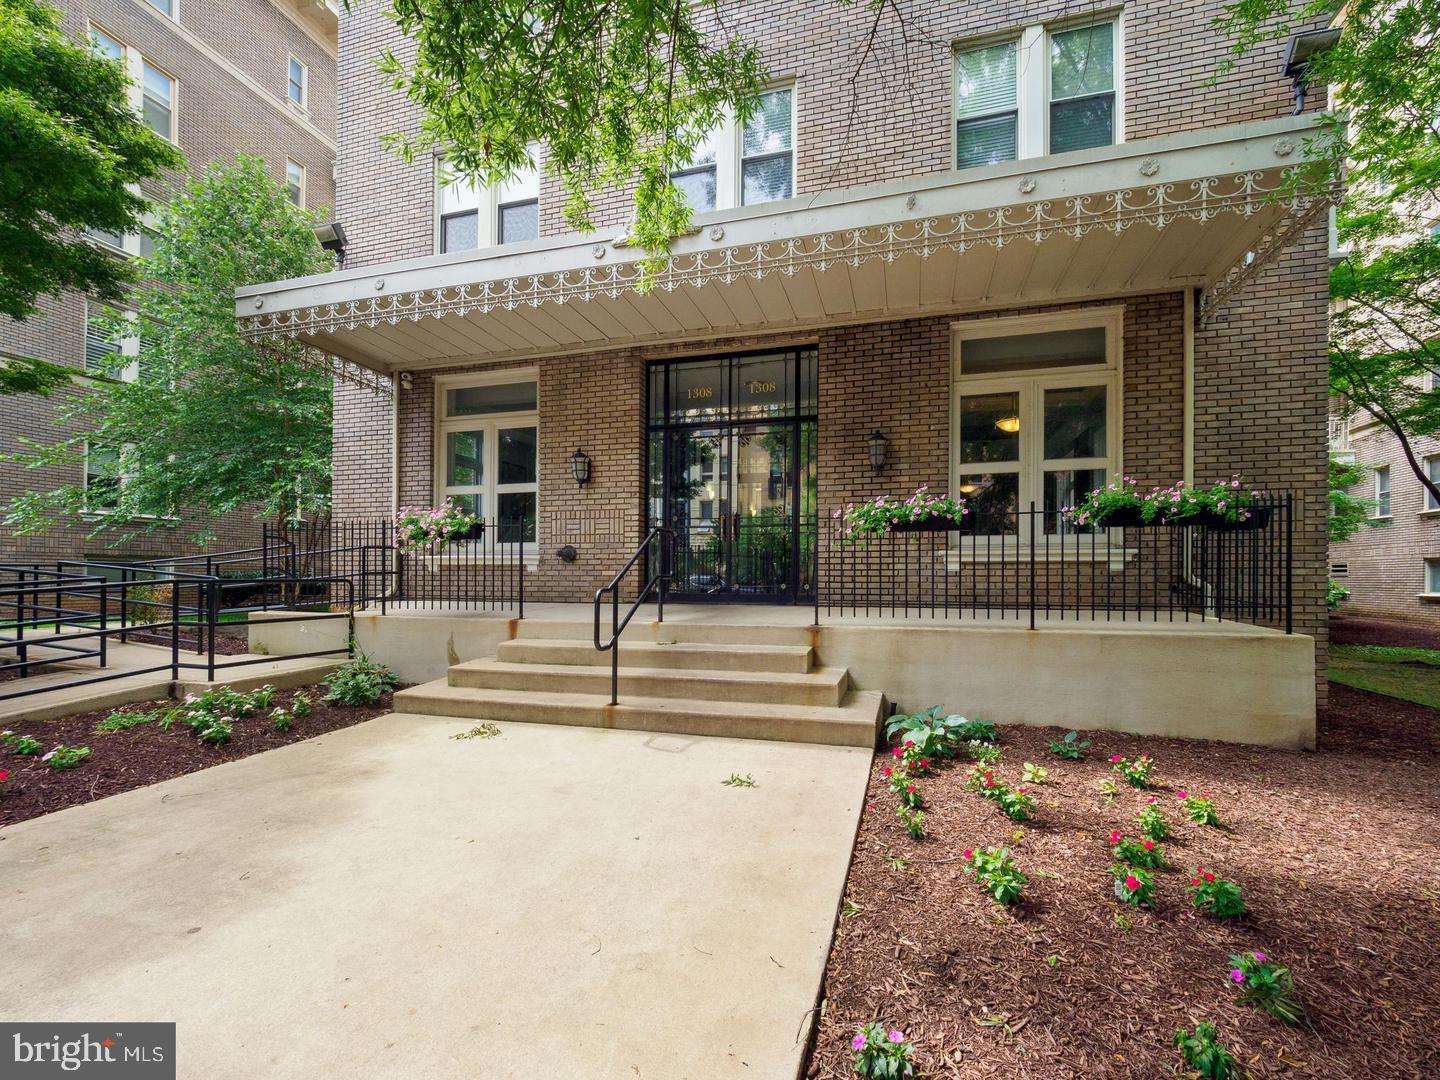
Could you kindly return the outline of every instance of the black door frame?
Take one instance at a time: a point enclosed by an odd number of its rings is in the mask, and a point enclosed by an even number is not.
[[[790,498],[790,555],[786,586],[783,592],[751,593],[724,591],[717,593],[688,592],[673,582],[667,595],[684,602],[795,604],[813,602],[818,553],[818,502],[808,523],[803,514],[802,485],[806,470],[804,426],[812,423],[814,432],[808,449],[819,469],[818,389],[816,385],[814,411],[804,410],[804,354],[817,355],[813,377],[818,384],[818,348],[808,345],[660,359],[647,365],[646,439],[644,484],[647,526],[669,522],[672,457],[668,436],[673,432],[719,429],[723,439],[738,431],[786,427],[794,450]],[[735,418],[670,421],[663,411],[668,398],[670,374],[674,367],[692,363],[728,361],[780,352],[786,354],[793,371],[795,392],[794,412],[791,416]],[[662,439],[661,479],[663,523],[651,521],[651,443],[658,435]],[[803,532],[807,523],[814,535],[810,544],[809,591],[801,592]],[[725,578],[733,582],[734,538],[725,543]],[[652,400],[656,389],[651,374],[655,368],[663,368],[659,406]],[[734,468],[724,482],[732,487],[724,501],[728,507],[733,501]],[[726,375],[733,402],[735,366],[728,366]]]

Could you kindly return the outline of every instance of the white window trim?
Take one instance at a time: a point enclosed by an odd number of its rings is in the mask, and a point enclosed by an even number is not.
[[[535,201],[538,212],[541,176],[539,149],[533,146],[530,151],[535,161],[537,195],[535,199],[513,199],[502,204],[500,196],[500,184],[476,186],[477,241],[474,249],[455,249],[447,252],[444,247],[444,218],[471,212],[467,210],[458,210],[447,214],[444,209],[444,190],[448,185],[444,171],[444,162],[439,157],[435,158],[434,219],[434,250],[436,254],[485,249],[500,246],[500,213],[502,205],[507,207]],[[511,241],[506,246],[534,241]]]
[[[86,41],[90,40],[91,33],[98,33],[112,40],[121,47],[123,63],[130,81],[129,94],[129,103],[137,118],[143,118],[144,94],[144,68],[147,64],[170,80],[171,88],[169,133],[162,136],[177,146],[179,81],[172,73],[128,43],[125,39],[101,23],[88,19],[86,26]],[[143,5],[157,16],[164,19],[165,15],[149,5]]]
[[[1017,472],[1019,476],[1018,509],[1028,512],[1032,500],[1037,511],[1044,511],[1043,486],[1046,469],[1042,438],[1021,439],[1021,457],[1015,469],[982,468],[960,462],[959,406],[962,395],[1015,390],[1020,392],[1021,430],[1043,431],[1043,390],[1080,385],[1105,385],[1107,393],[1107,453],[1103,458],[1066,460],[1065,464],[1077,469],[1104,468],[1108,479],[1123,475],[1123,342],[1124,306],[1107,306],[1041,315],[968,320],[952,324],[951,384],[950,492],[958,493],[963,476],[985,471]],[[963,342],[997,337],[1094,327],[1106,330],[1106,358],[1101,364],[1036,369],[1008,374],[984,373],[970,376],[963,373]],[[1060,538],[1051,535],[1052,545]]]
[[[1376,504],[1375,512],[1371,514],[1371,520],[1391,520],[1393,516],[1393,503],[1394,493],[1391,473],[1389,464],[1375,468],[1372,480],[1373,486],[1373,498]],[[1381,493],[1381,478],[1383,474],[1388,484],[1384,493],[1390,504],[1389,508],[1385,513],[1380,513]]]
[[[1422,592],[1418,593],[1416,598],[1429,601],[1440,600],[1440,592],[1430,591],[1430,567],[1432,563],[1440,563],[1440,558],[1423,558],[1422,563]]]
[[[538,562],[539,518],[542,502],[542,490],[540,468],[540,446],[541,432],[538,417],[539,368],[508,368],[494,371],[434,377],[434,438],[432,452],[432,496],[437,507],[446,499],[446,435],[456,431],[497,430],[502,427],[534,426],[536,430],[536,479],[533,485],[504,485],[506,491],[492,478],[481,486],[486,501],[484,517],[493,517],[498,511],[498,494],[529,490],[533,486],[536,496],[536,541],[521,543],[520,550],[528,569]],[[454,417],[445,416],[446,391],[467,387],[502,385],[533,381],[537,387],[537,410]],[[498,440],[488,436],[485,441],[484,475],[488,478],[497,477]],[[487,540],[465,542],[468,548],[478,548],[491,541]],[[498,554],[506,554],[503,547]]]
[[[1440,503],[1435,503],[1429,489],[1421,484],[1421,508],[1418,512],[1420,516],[1427,516],[1440,514]],[[1434,482],[1440,485],[1440,477],[1435,476],[1432,467],[1432,463],[1440,463],[1440,453],[1422,456],[1421,462],[1427,476]]]
[[[1125,31],[1123,11],[1117,7],[1048,23],[1028,25],[1005,33],[958,40],[952,43],[950,105],[949,168],[957,169],[959,112],[955,86],[955,54],[973,49],[1015,41],[1017,48],[1017,161],[1049,155],[1050,91],[1049,39],[1051,34],[1103,23],[1112,24],[1115,96],[1113,146],[1125,142]]]
[[[286,157],[285,184],[288,195],[290,185],[290,167],[294,166],[299,172],[298,198],[296,205],[301,208],[306,208],[307,186],[308,181],[306,166],[292,158]]]
[[[743,128],[731,111],[726,109],[726,116],[715,137],[716,157],[714,164],[716,175],[716,194],[714,211],[700,211],[706,213],[735,209],[743,205]],[[788,152],[790,156],[792,198],[797,194],[799,129],[798,125],[799,103],[799,79],[789,78],[770,83],[761,90],[761,94],[785,90],[790,92],[791,116],[791,144]],[[672,170],[672,176],[698,170],[699,165]]]
[[[86,300],[84,329],[85,341],[88,348],[89,330],[92,323],[92,310],[102,319],[106,310],[120,315],[129,323],[136,327],[135,332],[127,332],[121,336],[119,344],[119,356],[130,358],[116,377],[122,382],[133,383],[139,379],[139,360],[140,336],[138,332],[138,311],[111,307],[96,301]],[[87,364],[85,369],[87,374],[95,374],[90,372]]]
[[[169,0],[171,9],[169,13],[164,12],[147,0],[143,6],[152,12],[156,17],[178,23],[180,18],[180,0]]]
[[[290,106],[308,114],[309,69],[308,64],[291,52],[287,57],[285,75],[286,81],[285,100]],[[290,95],[289,91],[290,83],[290,67],[292,63],[299,65],[301,70],[300,101],[296,102]]]

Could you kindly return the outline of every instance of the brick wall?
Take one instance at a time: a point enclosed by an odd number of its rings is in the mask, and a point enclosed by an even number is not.
[[[307,206],[324,208],[334,204],[335,61],[332,45],[266,0],[244,0],[218,5],[180,3],[180,25],[137,0],[73,0],[62,5],[66,30],[78,38],[92,21],[176,78],[176,131],[191,174],[198,174],[211,161],[229,161],[238,153],[262,155],[276,181],[284,181],[287,157],[306,166]],[[198,550],[192,538],[204,528],[215,532],[211,547],[233,547],[255,543],[259,527],[248,514],[238,513],[214,523],[186,515],[177,526],[161,526],[146,537],[109,550],[105,539],[88,537],[93,522],[22,538],[0,529],[0,559],[18,556],[34,559],[75,556],[84,553],[121,558],[153,557]],[[76,293],[42,299],[41,313],[21,323],[0,317],[0,349],[83,368],[85,298]],[[0,398],[0,455],[20,449],[20,438],[52,441],[61,436],[54,403],[30,396]],[[0,508],[24,490],[45,490],[80,480],[76,469],[58,468],[30,471],[0,460]],[[306,62],[309,72],[309,115],[302,115],[285,100],[290,54]],[[146,186],[146,195],[163,202],[183,178],[176,176]]]
[[[1440,602],[1420,598],[1426,588],[1425,559],[1440,559],[1440,512],[1426,510],[1425,490],[1410,468],[1397,439],[1377,424],[1351,435],[1350,445],[1358,462],[1370,468],[1390,466],[1391,514],[1387,525],[1361,528],[1351,540],[1329,547],[1331,564],[1345,563],[1349,572],[1334,579],[1352,591],[1345,612],[1360,615],[1378,615],[1434,624],[1440,620]],[[1440,455],[1440,437],[1411,440],[1417,459]],[[1351,492],[1364,498],[1374,498],[1374,475],[1370,475]]]

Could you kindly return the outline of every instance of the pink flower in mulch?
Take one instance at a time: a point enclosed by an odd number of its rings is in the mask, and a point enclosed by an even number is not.
[[[984,786],[991,787],[995,786],[995,782],[992,777],[987,776],[984,781]]]
[[[1190,882],[1191,886],[1196,886],[1200,885],[1201,881],[1200,877],[1193,877]]]
[[[1018,788],[1016,793],[1022,795],[1027,792],[1027,788]]]
[[[1143,848],[1148,851],[1153,850],[1155,846],[1154,840],[1145,839],[1142,843]]]
[[[916,791],[915,785],[911,784],[906,786],[906,792],[909,793]]]
[[[1188,798],[1188,793],[1185,789],[1181,789],[1176,792],[1176,797],[1181,800]]]
[[[1215,879],[1215,874],[1210,872],[1206,872],[1202,874],[1203,879],[1207,882],[1213,882]]]
[[[1254,952],[1252,955],[1256,961],[1262,963],[1266,961],[1266,955],[1260,952]]]
[[[919,767],[924,768],[928,767],[929,764],[928,759],[920,759],[918,762]]]
[[[862,1033],[857,1033],[853,1039],[851,1045],[853,1050],[859,1051],[864,1049],[867,1041],[866,1036]]]
[[[1121,763],[1124,759],[1122,755],[1113,755],[1109,760],[1111,764]]]
[[[0,782],[7,780],[10,774],[9,771],[0,771]]]
[[[1122,838],[1122,834],[1117,830],[1111,833],[1108,839],[1108,842],[1113,845],[1119,843]]]
[[[1157,801],[1154,795],[1147,797],[1146,801],[1148,805],[1154,805]]]
[[[1230,976],[1234,982],[1239,983],[1243,982],[1245,978],[1243,971],[1237,968],[1238,969],[1231,969]]]
[[[911,746],[915,745],[914,741],[910,739],[906,739],[903,744],[905,746]]]
[[[887,766],[882,770],[882,775],[888,778],[892,775],[892,771],[891,767]]]
[[[904,1042],[904,1035],[899,1029],[892,1029],[888,1034],[890,1042],[898,1044]]]
[[[1128,889],[1133,892],[1139,889],[1141,885],[1141,881],[1132,874],[1127,876],[1125,880],[1125,884]]]
[[[963,853],[963,857],[967,860],[973,858],[973,849],[965,849]]]
[[[903,748],[898,746],[892,749],[892,755],[897,758],[901,757],[904,753]]]

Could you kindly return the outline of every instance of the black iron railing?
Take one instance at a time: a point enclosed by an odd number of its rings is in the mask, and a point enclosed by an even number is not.
[[[594,597],[594,645],[597,650],[611,652],[611,705],[618,704],[619,643],[621,635],[639,608],[654,594],[657,601],[656,622],[663,622],[665,596],[673,573],[673,558],[674,540],[672,531],[664,527],[654,527],[610,583],[596,590]],[[637,565],[644,565],[647,576],[644,584],[638,590],[634,600],[622,619],[619,607],[621,590],[630,573]],[[602,643],[601,618],[602,602],[608,593],[611,601],[610,636]]]
[[[1031,507],[976,525],[933,531],[901,531],[849,538],[833,517],[820,535],[814,615],[881,617],[1014,620],[1033,629],[1052,621],[1195,621],[1207,619],[1245,622],[1293,631],[1293,498],[1269,497],[1252,507],[1250,520],[1235,526],[1192,524],[1076,529],[1056,514]]]

